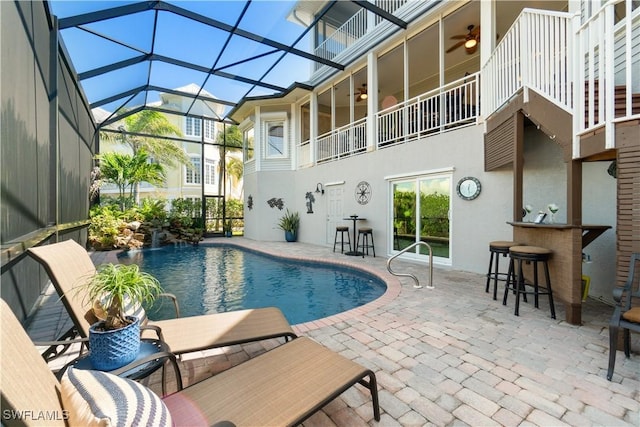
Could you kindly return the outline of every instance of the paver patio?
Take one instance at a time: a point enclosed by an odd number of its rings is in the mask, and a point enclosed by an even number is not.
[[[539,310],[527,302],[521,305],[519,318],[513,315],[513,296],[506,307],[485,292],[485,275],[434,267],[434,289],[415,289],[411,280],[394,278],[386,271],[386,257],[347,257],[326,247],[302,243],[256,242],[241,237],[223,241],[288,256],[336,261],[364,267],[385,277],[391,284],[387,294],[372,304],[317,322],[294,326],[297,332],[309,337],[375,371],[379,382],[382,419],[378,424],[373,419],[370,398],[363,386],[352,387],[305,422],[305,426],[347,426],[370,425],[392,426],[453,425],[488,426],[492,425],[587,426],[640,426],[640,338],[632,333],[632,357],[627,360],[619,350],[613,382],[606,381],[608,357],[608,323],[613,308],[591,298],[583,305],[583,325],[577,326],[565,322],[562,304],[556,304],[557,319],[550,319],[546,299],[542,297]],[[196,353],[183,357],[181,368],[185,384],[192,383],[245,360],[280,344],[276,339],[252,344]],[[30,334],[34,340],[50,339],[64,329],[68,320],[61,310],[61,304],[55,295],[47,298],[29,326]],[[428,270],[424,264],[395,260],[393,270],[413,272],[423,284],[427,284]],[[159,391],[159,375],[154,374],[148,383]],[[103,260],[111,255],[100,253],[93,258]],[[69,360],[62,357],[52,369]]]

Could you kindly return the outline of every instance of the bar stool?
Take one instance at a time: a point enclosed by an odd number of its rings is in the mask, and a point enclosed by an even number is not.
[[[344,253],[344,236],[346,232],[349,247],[349,251],[351,251],[351,245],[349,232],[349,228],[346,226],[337,226],[336,229],[334,240],[333,252],[335,252],[336,245],[337,243],[338,233],[342,234],[341,235],[341,253]]]
[[[368,227],[362,227],[358,229],[357,245],[356,250],[362,248],[363,255],[363,259],[366,251],[366,255],[369,255],[368,249],[372,247],[373,253],[374,258],[375,256],[375,248],[373,238],[372,229]],[[372,239],[369,243],[369,236]]]
[[[489,293],[490,282],[493,278],[494,283],[493,290],[493,299],[497,300],[497,289],[498,281],[507,281],[507,273],[499,272],[499,259],[501,254],[505,258],[509,253],[509,248],[513,246],[518,246],[519,243],[511,241],[493,241],[489,243],[490,259],[487,277],[485,292]],[[495,258],[495,265],[494,262],[494,256]]]
[[[538,301],[540,295],[548,295],[551,315],[554,320],[556,318],[549,272],[548,262],[553,252],[546,248],[531,246],[513,246],[509,248],[510,261],[503,301],[504,306],[507,302],[507,297],[510,290],[514,291],[516,295],[515,311],[514,315],[519,316],[519,308],[520,296],[522,293],[525,303],[527,294],[533,294],[535,308],[539,308]],[[525,283],[522,266],[523,261],[533,263],[533,283]],[[538,263],[543,263],[546,282],[546,287],[540,287],[538,279]],[[527,291],[524,285],[533,286],[534,291]],[[542,292],[540,288],[544,289]]]

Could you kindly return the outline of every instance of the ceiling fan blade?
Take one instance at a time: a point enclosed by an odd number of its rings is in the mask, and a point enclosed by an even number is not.
[[[479,35],[480,31],[480,27],[478,26],[472,29],[469,34],[473,36],[475,36]]]
[[[446,52],[447,53],[449,53],[458,48],[464,45],[465,41],[466,40],[461,40],[463,41],[458,42],[449,48]]]
[[[467,35],[453,35],[455,36],[451,36],[450,39],[466,39]]]

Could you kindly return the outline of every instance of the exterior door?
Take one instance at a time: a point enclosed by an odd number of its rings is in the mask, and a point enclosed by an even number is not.
[[[335,227],[344,223],[343,201],[344,193],[344,185],[333,185],[326,188],[327,202],[327,221],[326,240],[327,244],[333,244],[335,235]]]
[[[449,214],[450,208],[451,178],[450,174],[438,175],[431,175],[392,182],[393,205],[392,234],[392,252],[397,252],[419,241],[426,242],[431,246],[434,258],[440,258],[440,261],[446,264],[450,263],[450,248],[449,241],[450,233]],[[415,256],[428,255],[428,249],[421,245],[410,251]]]

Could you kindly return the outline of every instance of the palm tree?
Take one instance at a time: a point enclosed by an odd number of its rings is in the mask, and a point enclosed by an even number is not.
[[[221,161],[220,163],[218,185],[218,194],[222,195],[222,187],[224,184],[224,176],[225,168],[222,167],[224,160],[225,162],[225,166],[229,166],[232,162],[231,158],[225,161],[225,153],[241,151],[243,147],[243,141],[242,134],[237,125],[225,125],[225,129],[223,133],[218,133],[217,140]]]
[[[126,117],[118,127],[122,134],[115,137],[107,137],[105,141],[125,144],[131,148],[134,156],[143,151],[153,158],[155,162],[168,168],[173,168],[180,164],[192,167],[191,160],[182,147],[174,142],[163,138],[157,138],[139,135],[147,135],[168,136],[173,135],[181,137],[182,133],[180,129],[171,123],[164,114],[151,110],[144,110]],[[133,187],[133,196],[136,203],[138,203],[139,183],[135,183]],[[114,135],[113,133],[102,132],[100,136],[107,134]]]
[[[239,182],[243,175],[244,165],[242,160],[238,158],[234,157],[228,157],[226,161],[226,171],[227,175],[233,177],[236,184]]]
[[[125,208],[126,193],[128,187],[129,190],[129,199],[133,199],[134,189],[141,182],[145,181],[155,185],[160,185],[164,184],[165,180],[164,168],[159,163],[149,163],[147,153],[143,151],[135,155],[112,152],[103,153],[98,156],[100,163],[100,169],[102,180],[113,183],[118,187],[120,208],[123,212]]]

